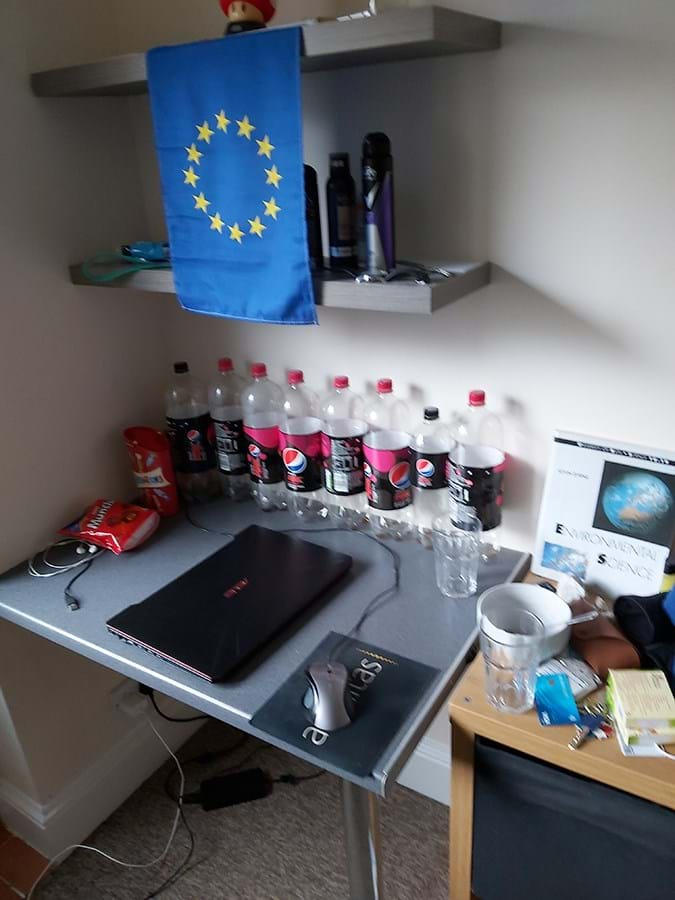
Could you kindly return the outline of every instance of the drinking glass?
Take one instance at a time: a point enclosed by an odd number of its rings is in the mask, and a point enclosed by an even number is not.
[[[538,617],[527,611],[506,606],[482,616],[480,624],[480,644],[485,664],[485,683],[487,699],[498,710],[507,713],[522,713],[532,708],[534,701],[537,667],[540,660],[540,645],[545,633],[544,625]]]
[[[434,520],[432,527],[432,541],[434,553],[437,586],[443,595],[449,598],[468,598],[476,593],[480,555],[480,544],[482,528],[480,521],[475,515],[464,514],[460,522],[444,515]]]

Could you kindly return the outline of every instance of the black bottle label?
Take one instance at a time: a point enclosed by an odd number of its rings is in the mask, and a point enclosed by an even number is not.
[[[411,456],[411,478],[413,486],[422,489],[436,489],[447,488],[448,484],[446,471],[448,466],[449,457],[447,453],[434,454],[412,451]]]
[[[246,438],[244,434],[242,420],[221,420],[213,419],[214,423],[219,472],[230,475],[240,475],[246,473],[247,469],[246,452]]]
[[[208,413],[197,417],[185,419],[175,419],[167,416],[168,435],[171,443],[176,471],[185,474],[194,474],[208,471],[216,466],[215,436],[213,424]]]

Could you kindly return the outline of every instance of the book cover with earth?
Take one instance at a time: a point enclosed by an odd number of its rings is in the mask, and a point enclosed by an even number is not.
[[[563,432],[556,432],[540,513],[532,568],[535,573],[554,579],[562,573],[570,574],[586,585],[611,598],[624,594],[649,595],[660,592],[665,564],[670,554],[675,534],[675,453]]]

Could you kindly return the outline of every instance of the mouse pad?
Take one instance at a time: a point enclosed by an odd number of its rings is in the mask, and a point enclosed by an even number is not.
[[[362,641],[331,632],[250,721],[253,726],[315,756],[319,765],[324,761],[345,769],[354,774],[365,777],[371,773],[377,762],[413,709],[417,706],[439,674],[439,670]],[[329,734],[312,725],[302,701],[308,686],[305,672],[310,663],[330,659],[344,663],[350,673],[349,690],[354,699],[355,715],[352,725]]]

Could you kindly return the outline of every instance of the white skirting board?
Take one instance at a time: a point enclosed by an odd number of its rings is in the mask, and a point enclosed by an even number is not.
[[[399,776],[398,783],[419,793],[446,805],[450,806],[450,750],[448,744],[425,736],[420,742],[413,754]]]
[[[127,734],[46,804],[40,804],[5,780],[0,779],[0,818],[8,828],[46,857],[51,858],[71,844],[81,843],[127,799],[167,758],[167,754],[145,719],[140,719]],[[175,725],[153,717],[153,722],[174,752],[204,723]],[[167,836],[172,822],[167,818]]]

